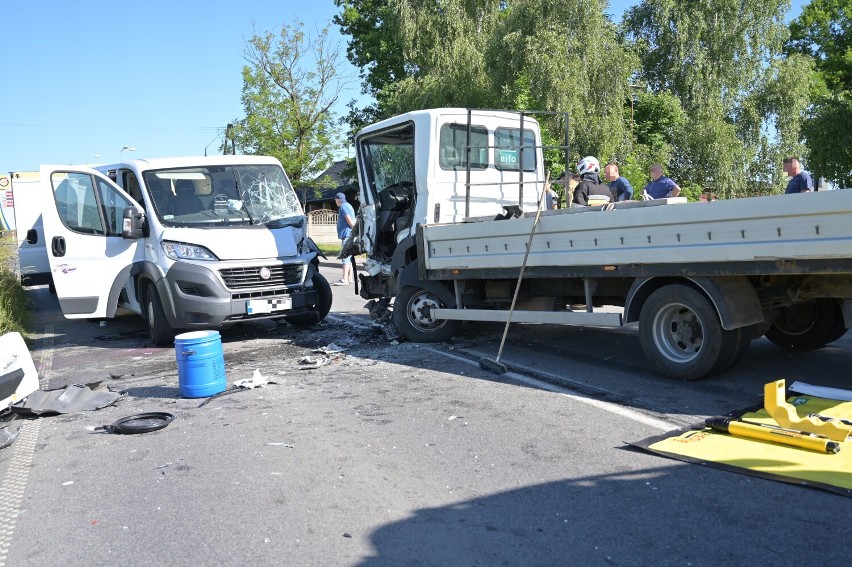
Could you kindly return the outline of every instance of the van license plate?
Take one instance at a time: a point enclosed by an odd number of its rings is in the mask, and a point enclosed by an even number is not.
[[[246,313],[249,315],[274,313],[272,312],[290,310],[292,307],[292,298],[288,296],[278,298],[261,300],[250,300],[246,301]]]

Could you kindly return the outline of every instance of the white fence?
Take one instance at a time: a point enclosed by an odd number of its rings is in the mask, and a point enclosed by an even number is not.
[[[339,243],[336,227],[338,216],[338,212],[334,210],[323,209],[309,212],[307,216],[308,222],[308,234],[315,242],[325,244],[332,244]]]

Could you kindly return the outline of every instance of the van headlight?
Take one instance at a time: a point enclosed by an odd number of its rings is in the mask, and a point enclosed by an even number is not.
[[[214,261],[219,260],[209,250],[201,246],[171,241],[162,241],[162,247],[165,253],[170,259],[177,260],[191,260]]]

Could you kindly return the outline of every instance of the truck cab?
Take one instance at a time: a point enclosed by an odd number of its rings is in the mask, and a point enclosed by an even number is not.
[[[255,318],[282,318],[301,325],[323,319],[331,308],[331,288],[318,270],[317,247],[306,235],[305,214],[281,165],[275,158],[255,156],[217,156],[139,160],[95,167],[42,166],[43,218],[52,275],[63,314],[70,318],[113,318],[119,305],[146,318],[153,343],[168,345],[179,330],[215,328]]]
[[[361,248],[367,255],[365,266],[366,276],[362,276],[362,296],[366,298],[392,297],[400,287],[400,270],[411,263],[416,256],[415,236],[418,225],[460,222],[468,217],[501,215],[515,207],[525,211],[535,210],[545,182],[539,125],[534,119],[511,112],[445,108],[410,112],[369,126],[358,133],[356,140],[361,207]]]

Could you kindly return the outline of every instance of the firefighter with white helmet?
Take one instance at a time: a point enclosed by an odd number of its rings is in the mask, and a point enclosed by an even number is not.
[[[583,206],[590,206],[606,204],[615,201],[612,191],[606,184],[601,181],[599,174],[601,169],[600,163],[596,157],[592,156],[585,156],[577,165],[577,171],[580,176],[580,182],[574,190],[573,201],[575,204]]]

